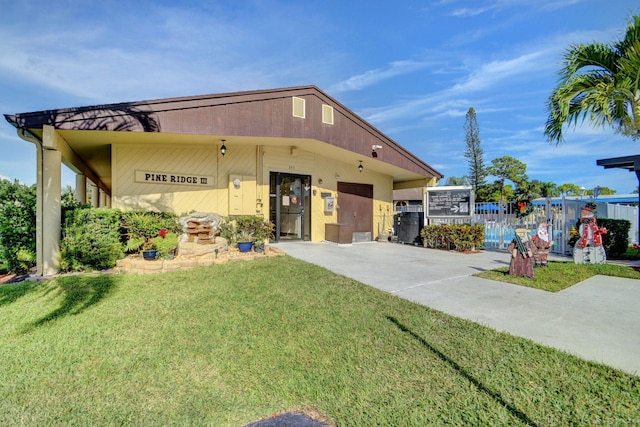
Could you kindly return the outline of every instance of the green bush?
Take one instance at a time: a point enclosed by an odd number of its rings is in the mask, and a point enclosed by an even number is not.
[[[100,270],[112,268],[116,265],[116,261],[124,257],[121,224],[121,211],[113,209],[93,209],[81,208],[67,212],[61,244],[61,271],[77,271],[89,269],[96,269]]]
[[[473,225],[465,224],[446,224],[442,225],[427,225],[422,229],[420,234],[423,239],[424,246],[430,248],[443,249],[461,251],[468,251],[483,246],[484,242],[484,225],[480,224]]]
[[[0,180],[0,242],[1,250],[0,254],[7,270],[16,273],[24,273],[35,264],[36,240],[36,185],[28,186],[21,184],[16,180],[12,183],[7,180]]]
[[[608,219],[597,219],[598,226],[603,227],[607,229],[607,233],[603,235],[603,245],[608,256],[611,257],[619,257],[625,254],[628,247],[628,243],[629,241],[628,236],[631,225],[628,220]]]

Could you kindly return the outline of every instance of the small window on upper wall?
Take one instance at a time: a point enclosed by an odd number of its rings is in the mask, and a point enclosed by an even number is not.
[[[305,118],[305,99],[296,97],[292,97],[293,103],[293,116],[296,117],[301,118]]]
[[[322,121],[323,123],[333,125],[334,123],[334,111],[333,107],[329,105],[323,104],[322,107]]]

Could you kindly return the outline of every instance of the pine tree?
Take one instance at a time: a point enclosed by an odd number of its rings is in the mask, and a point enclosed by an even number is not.
[[[472,106],[466,114],[465,125],[464,125],[466,140],[466,148],[464,156],[468,159],[469,169],[468,180],[475,193],[478,193],[478,188],[486,184],[486,180],[488,173],[483,161],[483,152],[479,135],[479,127],[477,123],[475,110]]]

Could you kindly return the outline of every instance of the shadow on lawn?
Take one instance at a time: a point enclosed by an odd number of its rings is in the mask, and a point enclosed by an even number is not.
[[[38,327],[68,315],[76,315],[81,313],[87,309],[103,300],[115,287],[115,277],[111,275],[88,276],[84,275],[72,276],[62,277],[55,280],[57,287],[55,291],[63,294],[63,301],[59,307],[33,323],[33,327]]]
[[[31,282],[27,281],[23,281],[18,283],[11,283],[0,286],[0,306],[7,305],[12,303],[16,301],[30,292],[35,288],[35,284]]]
[[[486,394],[504,407],[516,417],[524,423],[530,426],[537,426],[537,424],[515,406],[505,401],[500,394],[489,389],[457,363],[438,350],[423,338],[415,333],[399,322],[396,318],[387,315],[387,319],[398,327],[401,331],[406,333],[414,338],[430,351],[436,355],[440,359],[449,365],[459,374],[470,382],[480,391]]]

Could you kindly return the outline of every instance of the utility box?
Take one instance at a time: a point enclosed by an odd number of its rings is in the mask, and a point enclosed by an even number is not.
[[[326,197],[324,200],[324,210],[325,214],[332,213],[335,211],[335,198],[331,197]]]
[[[349,244],[353,242],[354,227],[353,225],[334,223],[326,223],[325,226],[325,240],[337,243],[344,244]]]
[[[403,212],[394,215],[394,229],[398,243],[418,245],[422,245],[422,238],[419,234],[424,226],[424,219],[423,212]]]

